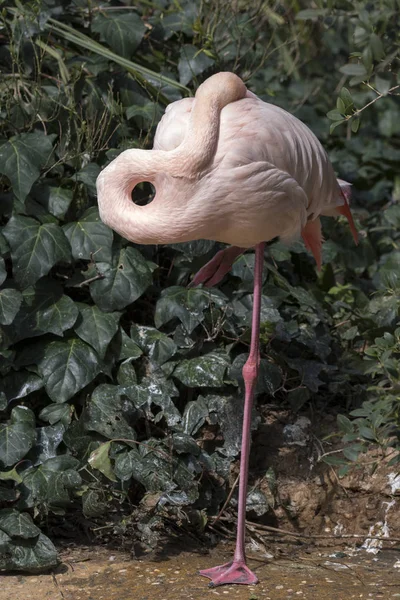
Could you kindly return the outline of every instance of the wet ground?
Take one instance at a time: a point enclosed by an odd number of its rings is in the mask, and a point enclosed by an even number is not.
[[[362,551],[352,552],[338,552],[331,548],[323,549],[319,548],[308,552],[295,550],[290,557],[249,559],[249,564],[262,582],[254,586],[225,586],[212,589],[208,587],[208,580],[197,575],[197,570],[219,564],[231,559],[230,547],[226,546],[221,550],[214,551],[207,555],[183,552],[176,552],[159,559],[132,560],[126,553],[111,553],[104,548],[75,548],[61,554],[63,564],[52,573],[44,575],[18,575],[0,576],[0,600],[196,600],[224,598],[239,600],[345,600],[356,599],[371,600],[400,598],[400,551],[384,551],[375,556]]]

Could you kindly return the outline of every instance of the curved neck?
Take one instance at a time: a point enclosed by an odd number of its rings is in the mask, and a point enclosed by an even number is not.
[[[146,244],[169,243],[199,238],[202,223],[192,219],[187,208],[193,195],[192,185],[212,163],[218,145],[220,114],[223,107],[230,103],[245,97],[247,91],[242,81],[233,73],[218,73],[204,82],[197,91],[189,122],[188,130],[182,143],[172,151],[132,149],[124,151],[101,172],[97,180],[98,201],[101,219],[124,237],[136,243]],[[146,180],[159,187],[153,201],[145,206],[136,206],[131,198],[132,191],[137,184]]]

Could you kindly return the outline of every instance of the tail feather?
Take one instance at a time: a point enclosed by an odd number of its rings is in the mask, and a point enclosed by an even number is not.
[[[344,205],[335,208],[337,213],[346,217],[349,223],[353,238],[357,246],[359,241],[358,234],[352,215],[349,204],[349,202],[351,195],[351,184],[343,180],[339,179],[338,180],[344,201]]]

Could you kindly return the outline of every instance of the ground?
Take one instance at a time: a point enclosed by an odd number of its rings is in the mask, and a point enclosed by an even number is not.
[[[232,549],[229,545],[212,552],[208,555],[193,553],[172,554],[169,558],[133,560],[125,554],[118,552],[111,555],[106,549],[97,547],[75,547],[62,553],[62,565],[52,573],[44,575],[13,575],[0,577],[0,600],[202,600],[218,598],[233,598],[239,600],[341,600],[359,599],[370,600],[388,600],[400,598],[400,569],[393,566],[400,562],[393,551],[384,551],[378,557],[361,552],[336,553],[332,548],[307,552],[285,545],[286,556],[278,559],[252,558],[248,561],[260,579],[260,584],[255,586],[228,586],[210,589],[206,580],[196,574],[197,570],[228,559]]]

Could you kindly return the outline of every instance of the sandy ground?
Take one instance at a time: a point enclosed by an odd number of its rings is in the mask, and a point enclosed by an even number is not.
[[[384,551],[376,557],[361,551],[338,559],[331,548],[323,549],[319,548],[310,552],[294,551],[291,557],[277,559],[253,558],[248,561],[260,580],[260,584],[253,586],[224,586],[212,589],[208,585],[208,580],[197,575],[197,570],[225,562],[231,558],[231,549],[228,545],[207,555],[183,552],[151,559],[133,560],[125,553],[112,552],[102,547],[78,547],[61,552],[62,564],[51,573],[42,575],[0,575],[0,600],[187,600],[193,600],[233,598],[239,600],[281,600],[285,599],[318,600],[343,600],[358,599],[371,600],[400,598],[400,551]]]

